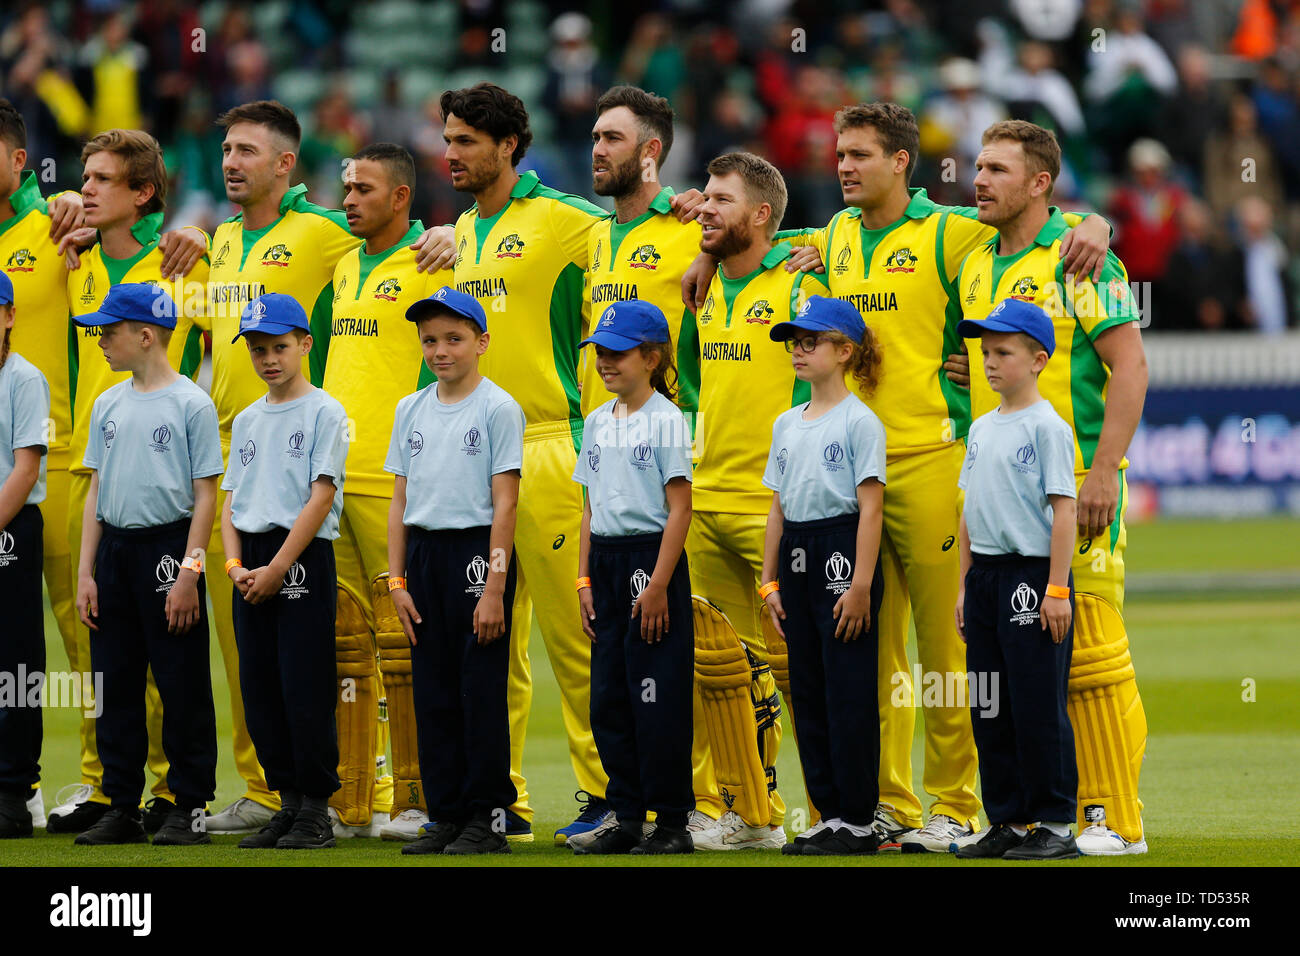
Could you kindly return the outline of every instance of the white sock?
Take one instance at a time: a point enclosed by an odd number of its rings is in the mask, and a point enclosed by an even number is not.
[[[1026,836],[1028,832],[1027,826],[1021,825],[1016,825],[1009,825],[1013,832],[1022,837]]]
[[[857,825],[841,822],[841,827],[854,835],[858,837],[867,837],[872,831],[871,825]]]
[[[1048,830],[1055,835],[1064,838],[1070,836],[1070,827],[1068,823],[1050,822],[1041,822],[1035,825],[1044,828]]]
[[[838,831],[841,827],[845,825],[843,819],[838,817],[825,821],[826,825],[833,831]]]

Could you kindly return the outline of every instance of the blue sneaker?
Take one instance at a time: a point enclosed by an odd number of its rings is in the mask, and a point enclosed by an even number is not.
[[[534,839],[530,823],[508,808],[505,812],[506,820],[505,839],[511,843],[533,843]]]
[[[588,832],[600,826],[613,811],[605,798],[596,797],[583,790],[578,790],[575,795],[582,808],[574,821],[566,826],[555,831],[555,845],[564,847],[570,837]]]

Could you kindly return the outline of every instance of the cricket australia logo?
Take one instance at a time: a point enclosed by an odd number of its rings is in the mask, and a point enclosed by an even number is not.
[[[836,550],[826,562],[824,568],[827,583],[825,589],[839,596],[849,589],[852,569],[851,561],[840,552]]]
[[[477,427],[472,427],[463,435],[462,452],[469,456],[474,456],[480,454],[482,450],[480,446],[482,437],[481,433]]]
[[[884,264],[886,272],[891,273],[901,272],[906,273],[911,273],[915,271],[915,267],[918,260],[908,247],[902,247],[892,252],[886,259]]]
[[[295,561],[287,570],[282,581],[281,595],[287,599],[293,600],[308,594],[309,590],[304,584],[306,577],[306,570],[300,562]]]
[[[788,459],[788,451],[786,448],[782,448],[778,454],[776,460],[780,475],[784,475]]]
[[[639,568],[635,570],[630,579],[630,585],[633,602],[639,597],[649,583],[650,577],[644,569]]]
[[[1037,620],[1037,611],[1039,600],[1037,592],[1026,583],[1019,583],[1013,592],[1010,602],[1012,613],[1009,621],[1020,625],[1031,624]]]
[[[110,448],[113,441],[116,436],[116,426],[114,421],[110,420],[100,427],[106,449]]]
[[[652,271],[656,270],[661,258],[652,244],[644,244],[633,251],[629,257],[628,262],[631,268],[647,269]]]
[[[227,240],[222,246],[212,263],[212,267],[219,267],[223,266],[230,251],[230,244]]]
[[[281,267],[288,267],[293,254],[284,243],[279,243],[267,248],[262,255],[261,260],[261,264],[266,265],[273,265]]]
[[[288,437],[288,447],[286,451],[288,455],[296,460],[301,459],[304,454],[302,450],[305,442],[305,433],[301,430],[297,430]]]
[[[642,441],[631,448],[631,462],[633,466],[643,471],[654,465],[654,457],[653,450],[648,441]]]
[[[489,565],[486,559],[481,555],[476,555],[469,563],[466,568],[466,576],[470,586],[465,589],[465,593],[472,594],[477,597],[481,597],[484,591],[486,579],[489,569]]]
[[[422,449],[423,445],[423,439],[422,434],[418,431],[413,431],[407,440],[407,442],[411,457],[418,455]]]
[[[1039,287],[1034,283],[1031,276],[1023,276],[1014,283],[1011,288],[1010,298],[1031,302],[1034,301],[1036,293],[1039,291]]]
[[[598,472],[600,460],[601,452],[599,444],[594,444],[588,451],[587,456],[590,469],[594,472]]]
[[[164,554],[158,562],[155,571],[156,578],[159,584],[154,593],[168,593],[175,582],[181,564],[172,555]]]
[[[256,453],[256,446],[251,438],[239,449],[240,458],[242,465],[246,467],[254,458]]]
[[[770,324],[771,319],[774,315],[774,311],[770,306],[766,299],[760,299],[753,303],[744,316],[746,323]]]
[[[37,258],[24,246],[12,253],[8,258],[5,269],[10,272],[33,272]]]
[[[166,424],[162,424],[153,430],[150,445],[155,451],[162,453],[167,451],[172,437],[170,427]]]
[[[14,553],[15,543],[15,539],[13,535],[7,531],[0,531],[0,567],[4,567],[17,560],[18,556]]]
[[[843,447],[839,442],[832,442],[823,448],[823,464],[827,471],[832,472],[836,472],[843,469],[845,454]]]
[[[383,281],[376,289],[373,297],[392,302],[397,300],[397,296],[401,291],[401,287],[397,280],[392,277]]]
[[[521,258],[525,244],[518,234],[512,233],[501,240],[496,250],[496,256],[498,259],[503,258]]]
[[[842,275],[848,270],[852,255],[852,250],[847,243],[837,256],[834,271],[836,275]]]

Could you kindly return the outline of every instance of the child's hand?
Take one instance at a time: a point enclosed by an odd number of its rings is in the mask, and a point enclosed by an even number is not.
[[[188,632],[199,620],[199,601],[197,587],[198,575],[192,571],[182,571],[168,592],[164,607],[169,633],[180,635]]]
[[[779,591],[773,591],[764,598],[765,603],[773,624],[778,634],[783,638],[785,637],[781,622],[786,617]]]
[[[669,627],[669,615],[666,588],[652,582],[647,584],[634,603],[631,614],[632,618],[641,617],[641,638],[648,643],[656,643],[661,642]]]
[[[251,572],[241,566],[236,566],[231,568],[228,574],[235,586],[239,591],[241,595],[245,595],[253,580]]]
[[[485,646],[500,638],[505,632],[505,621],[503,595],[502,593],[485,590],[476,606],[473,619],[473,627],[479,646]]]
[[[584,587],[578,591],[578,595],[580,607],[581,625],[584,634],[594,643],[597,639],[592,623],[595,619],[593,592],[590,587]]]
[[[1040,618],[1042,629],[1046,630],[1050,629],[1053,643],[1062,643],[1070,626],[1072,615],[1072,608],[1068,598],[1044,597],[1040,610]]]
[[[418,643],[415,633],[415,625],[421,624],[422,620],[408,591],[404,588],[397,588],[389,592],[404,632],[410,642],[413,646]]]
[[[79,577],[77,590],[76,605],[81,621],[92,631],[98,630],[98,626],[91,620],[98,617],[98,602],[97,585],[93,577],[89,575],[84,575]]]
[[[955,620],[957,633],[962,642],[966,643],[966,636],[964,626],[964,586],[958,593],[955,609]]]
[[[251,580],[248,587],[244,592],[244,598],[248,603],[256,605],[265,602],[279,593],[284,583],[284,573],[271,565],[255,568],[250,572]]]
[[[866,630],[870,629],[870,585],[862,586],[854,583],[836,602],[833,609],[833,616],[838,622],[834,636],[846,643],[856,639]]]

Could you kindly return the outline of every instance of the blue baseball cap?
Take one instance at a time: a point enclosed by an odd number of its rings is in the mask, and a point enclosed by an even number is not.
[[[662,311],[650,302],[635,299],[614,303],[605,309],[590,335],[579,344],[579,348],[588,344],[598,345],[614,351],[626,351],[647,343],[661,343],[670,341],[670,335],[667,321]]]
[[[409,321],[416,321],[441,314],[448,314],[461,317],[475,322],[483,333],[487,331],[486,315],[482,306],[475,296],[460,292],[449,286],[444,286],[426,298],[416,302],[407,309],[405,316]]]
[[[164,288],[150,283],[125,283],[111,287],[97,311],[73,317],[75,323],[84,327],[106,326],[125,320],[143,322],[174,330],[176,323],[176,304]]]
[[[842,333],[857,343],[861,343],[865,335],[865,324],[859,311],[847,301],[815,295],[807,299],[793,320],[776,324],[770,331],[771,341],[782,341],[796,337],[800,331],[833,331]]]
[[[241,314],[239,331],[232,339],[232,344],[247,333],[254,332],[270,335],[281,335],[296,329],[311,332],[306,312],[294,297],[281,293],[266,293],[250,301]]]
[[[14,302],[14,291],[12,282],[7,274],[0,270],[0,305],[12,305]]]
[[[958,334],[963,338],[980,337],[985,331],[1006,332],[1021,332],[1029,335],[1043,345],[1049,357],[1055,350],[1055,336],[1052,320],[1044,310],[1033,303],[1018,299],[1008,298],[999,302],[985,320],[962,320],[958,326]]]

